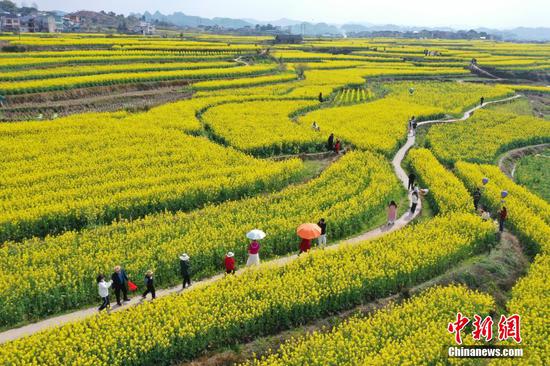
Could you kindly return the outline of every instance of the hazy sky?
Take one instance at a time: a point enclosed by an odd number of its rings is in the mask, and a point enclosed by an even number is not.
[[[377,24],[389,24],[428,26],[480,27],[510,28],[518,26],[543,26],[550,27],[550,0],[402,0],[235,0],[92,0],[24,0],[26,4],[37,3],[40,9],[73,11],[78,10],[103,10],[126,14],[133,12],[154,11],[158,10],[165,14],[180,11],[193,16],[212,17],[252,18],[260,20],[276,20],[282,17],[313,22],[345,23],[350,22],[367,22]],[[21,0],[15,1],[21,5]]]

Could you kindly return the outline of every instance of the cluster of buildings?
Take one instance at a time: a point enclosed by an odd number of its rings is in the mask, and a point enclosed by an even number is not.
[[[80,17],[68,15],[64,16],[56,15],[49,13],[38,12],[38,13],[23,16],[16,14],[4,13],[0,13],[0,32],[32,33],[35,32],[48,33],[63,32],[78,31],[80,24]]]
[[[84,32],[108,30],[117,30],[123,33],[130,33],[146,35],[151,35],[155,33],[155,25],[149,22],[137,19],[133,22],[128,22],[122,19],[120,24],[118,19],[113,19],[111,24],[102,22],[101,18],[92,16],[88,17],[77,14],[71,14],[59,15],[47,12],[38,12],[28,15],[22,15],[3,12],[0,11],[0,32],[29,33],[45,33],[68,32]]]

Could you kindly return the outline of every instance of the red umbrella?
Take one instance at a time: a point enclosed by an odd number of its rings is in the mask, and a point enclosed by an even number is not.
[[[309,239],[309,240],[317,238],[321,235],[322,229],[316,224],[310,223],[306,223],[301,225],[297,228],[297,234],[300,238],[305,239]]]

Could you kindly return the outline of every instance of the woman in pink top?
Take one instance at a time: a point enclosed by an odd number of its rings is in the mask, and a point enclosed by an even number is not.
[[[393,201],[391,201],[388,208],[388,225],[392,225],[395,223],[397,212],[397,206],[395,202]]]
[[[260,261],[259,254],[260,245],[258,241],[257,240],[253,240],[250,244],[248,250],[249,256],[247,262],[247,266],[258,265],[259,265]]]

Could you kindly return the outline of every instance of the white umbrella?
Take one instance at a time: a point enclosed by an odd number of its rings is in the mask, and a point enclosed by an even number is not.
[[[256,229],[254,229],[249,232],[246,235],[247,238],[253,240],[260,240],[264,238],[265,238],[266,234],[262,230]]]

